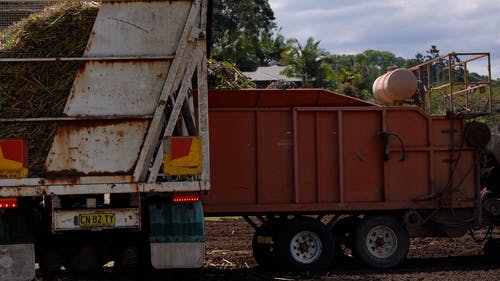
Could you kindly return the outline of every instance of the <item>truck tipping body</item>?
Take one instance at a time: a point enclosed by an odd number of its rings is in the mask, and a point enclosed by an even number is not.
[[[71,61],[81,63],[62,112],[59,116],[47,116],[0,118],[0,124],[17,125],[51,123],[58,125],[46,155],[41,176],[20,178],[16,176],[0,179],[0,197],[16,201],[16,207],[0,212],[1,225],[10,225],[10,229],[19,229],[27,221],[34,221],[33,225],[15,234],[8,228],[0,228],[0,258],[11,260],[8,266],[0,266],[0,276],[9,280],[33,280],[35,256],[45,271],[59,271],[58,256],[72,256],[85,262],[67,262],[74,271],[91,271],[107,259],[128,260],[140,255],[149,255],[150,264],[156,268],[202,267],[204,251],[203,211],[199,199],[199,192],[209,190],[208,123],[206,65],[206,40],[207,0],[188,1],[101,1],[95,21],[82,57],[46,58],[0,58],[0,63],[21,64],[37,63],[60,64]],[[131,254],[116,252],[106,256],[84,256],[88,251],[99,252],[100,243],[79,242],[84,235],[100,237],[111,243],[121,243]],[[196,87],[200,96],[195,111],[191,94],[193,77],[198,77]],[[162,169],[164,160],[173,156],[186,161],[170,161],[175,170]],[[186,172],[175,165],[193,166],[188,160],[194,157],[198,168]],[[178,146],[175,138],[188,139],[189,146],[184,154],[187,145]],[[137,266],[138,260],[121,264],[133,264]],[[110,236],[108,232],[118,234],[114,239]],[[175,152],[180,147],[183,152]]]

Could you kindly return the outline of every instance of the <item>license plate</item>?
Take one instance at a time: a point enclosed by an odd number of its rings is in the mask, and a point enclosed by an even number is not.
[[[113,213],[101,213],[99,214],[80,214],[79,217],[79,223],[80,227],[104,227],[115,226],[115,214]]]

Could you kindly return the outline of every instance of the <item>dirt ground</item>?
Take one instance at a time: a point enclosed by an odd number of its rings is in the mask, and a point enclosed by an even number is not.
[[[267,271],[259,268],[252,256],[251,243],[253,228],[242,219],[228,219],[210,220],[206,222],[207,239],[205,264],[203,274],[203,281],[248,281],[271,280],[283,281],[296,280],[428,280],[436,281],[445,280],[476,280],[487,281],[500,280],[500,259],[487,258],[483,254],[483,244],[475,242],[470,235],[460,238],[420,238],[412,239],[408,259],[405,263],[394,269],[386,270],[376,270],[367,268],[351,258],[337,258],[329,271],[305,273],[297,273],[277,271]],[[139,277],[135,279],[135,275],[124,275],[78,276],[65,276],[54,279],[58,281],[124,281],[143,280],[139,272]],[[500,232],[497,228],[493,233],[494,237],[500,237]],[[168,279],[158,279],[163,281]]]
[[[352,259],[337,259],[331,269],[327,272],[309,273],[300,274],[287,272],[272,272],[259,269],[252,256],[251,243],[253,230],[243,219],[224,219],[220,220],[207,222],[207,236],[205,270],[204,276],[206,280],[214,281],[231,280],[245,281],[264,280],[435,280],[500,280],[500,259],[486,258],[483,254],[483,244],[475,242],[470,235],[460,238],[414,238],[411,242],[408,260],[397,268],[388,270],[378,270],[368,269]],[[493,237],[498,237],[500,232],[495,229]]]

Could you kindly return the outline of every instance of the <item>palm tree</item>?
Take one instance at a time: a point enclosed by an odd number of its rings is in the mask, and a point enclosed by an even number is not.
[[[320,41],[316,41],[310,36],[303,47],[297,39],[289,39],[287,42],[287,47],[282,54],[282,63],[287,66],[284,73],[289,76],[296,77],[301,77],[303,81],[304,87],[326,87],[330,85],[333,79],[333,70],[331,66],[328,62],[329,53],[319,47]]]

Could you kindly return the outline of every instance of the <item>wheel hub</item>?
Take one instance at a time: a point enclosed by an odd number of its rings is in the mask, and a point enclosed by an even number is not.
[[[397,237],[394,231],[390,228],[384,225],[380,225],[371,229],[368,234],[366,240],[366,245],[369,252],[374,256],[378,258],[387,258],[393,255],[396,251],[398,243]]]
[[[301,231],[294,236],[291,241],[290,246],[290,251],[294,259],[299,262],[306,264],[311,263],[317,260],[320,256],[322,252],[322,246],[320,238],[316,234],[312,232],[306,231]]]
[[[306,242],[301,242],[298,248],[298,249],[301,253],[305,253],[308,252],[310,247],[309,246]]]

